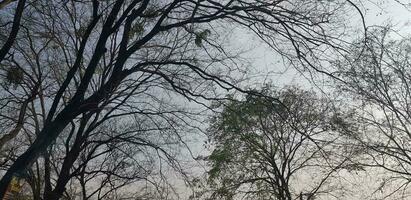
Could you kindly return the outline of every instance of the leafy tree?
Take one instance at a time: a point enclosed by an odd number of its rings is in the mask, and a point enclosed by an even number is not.
[[[261,92],[272,98],[248,96],[243,100],[233,100],[223,104],[222,112],[212,119],[212,125],[209,130],[210,138],[215,147],[208,159],[211,166],[209,173],[209,183],[213,192],[209,199],[277,199],[282,200],[305,199],[312,199],[331,192],[330,180],[336,172],[342,169],[349,169],[350,165],[347,158],[341,155],[342,149],[334,143],[342,138],[341,131],[348,127],[335,119],[343,116],[330,101],[316,96],[313,92],[305,91],[292,87],[277,91],[268,86]],[[282,104],[272,101],[273,98],[280,100]],[[347,151],[347,156],[352,152]]]

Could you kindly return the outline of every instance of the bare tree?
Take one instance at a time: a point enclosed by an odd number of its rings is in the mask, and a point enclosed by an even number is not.
[[[351,134],[352,138],[356,140],[349,145],[362,149],[363,159],[357,160],[356,162],[373,170],[383,169],[388,177],[379,184],[378,190],[385,188],[392,191],[384,195],[388,196],[395,195],[399,191],[406,191],[410,182],[411,157],[409,145],[411,141],[410,123],[411,118],[410,111],[410,61],[410,43],[408,38],[397,40],[389,39],[392,32],[389,27],[370,27],[368,35],[364,42],[361,42],[351,48],[352,54],[348,55],[345,59],[334,63],[337,68],[335,73],[341,80],[336,81],[339,91],[349,95],[350,99],[349,104],[357,110],[353,118],[360,124],[361,128]]]

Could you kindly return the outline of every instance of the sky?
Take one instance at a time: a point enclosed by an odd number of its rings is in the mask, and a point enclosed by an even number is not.
[[[253,85],[257,87],[265,83],[273,83],[280,88],[289,85],[295,85],[303,87],[307,89],[313,89],[313,85],[309,77],[305,77],[300,73],[299,73],[292,67],[287,66],[279,56],[257,38],[251,34],[244,33],[244,30],[233,30],[233,32],[235,39],[232,45],[235,49],[242,48],[248,50],[242,56],[249,60],[252,67],[248,76],[249,80],[244,83],[244,85]],[[391,37],[394,39],[402,39],[411,33],[411,0],[403,0],[400,2],[409,5],[409,8],[396,2],[400,0],[356,0],[359,4],[365,19],[366,26],[383,26],[390,25],[394,31]],[[363,31],[362,27],[363,27],[361,18],[358,12],[353,9],[353,12],[349,14],[350,23],[359,30],[359,33]],[[353,38],[358,37],[353,34]]]

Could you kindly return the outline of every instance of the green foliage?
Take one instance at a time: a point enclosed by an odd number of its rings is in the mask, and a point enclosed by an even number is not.
[[[144,31],[145,30],[144,28],[144,24],[142,23],[135,23],[131,28],[131,30],[129,32],[129,37],[132,38],[135,36],[141,35]]]
[[[278,190],[290,190],[280,185],[285,183],[274,184],[275,180],[267,180],[267,177],[276,177],[273,179],[290,179],[291,176],[286,175],[288,169],[291,174],[295,173],[294,169],[299,170],[308,163],[301,164],[304,160],[317,159],[317,155],[309,158],[304,157],[315,151],[317,147],[306,138],[310,135],[324,132],[325,127],[329,127],[332,120],[336,123],[348,129],[351,124],[337,120],[332,113],[334,109],[330,102],[317,97],[313,92],[301,90],[294,87],[290,87],[283,90],[275,90],[270,85],[255,91],[255,95],[249,94],[241,98],[236,99],[231,96],[226,98],[231,100],[213,106],[221,106],[221,113],[213,117],[208,132],[211,141],[215,144],[215,148],[208,159],[211,168],[209,172],[209,183],[214,189],[217,200],[234,198],[240,191],[245,192],[249,199],[278,199],[272,188],[278,188]],[[279,173],[279,169],[286,170]],[[340,115],[338,119],[344,116]],[[287,177],[278,177],[283,175]]]
[[[13,67],[9,67],[7,70],[6,78],[9,84],[12,84],[16,86],[22,83],[23,82],[24,74],[24,73],[20,68],[12,66]]]
[[[213,164],[212,168],[209,172],[209,175],[211,179],[212,179],[216,178],[219,174],[221,167],[225,164],[223,163],[228,162],[231,155],[230,156],[230,151],[229,151],[226,149],[218,150],[220,149],[213,151],[212,153],[208,158],[209,160],[213,162]]]
[[[202,45],[202,41],[207,39],[208,35],[211,34],[211,31],[207,29],[204,30],[198,33],[196,33],[195,44],[199,47],[203,46]]]
[[[222,104],[217,104],[224,107],[220,115],[215,116],[212,120],[212,125],[209,130],[211,134],[211,138],[215,141],[217,147],[208,158],[208,159],[211,164],[211,169],[209,172],[209,177],[211,182],[224,176],[220,173],[224,173],[231,164],[231,162],[240,162],[245,163],[249,160],[253,159],[255,153],[249,144],[261,145],[260,143],[261,137],[252,131],[257,125],[258,121],[262,118],[272,115],[276,115],[277,108],[279,108],[272,99],[262,96],[247,95],[244,100],[232,100]],[[230,176],[222,180],[226,183]],[[233,97],[227,97],[230,99]]]
[[[145,10],[143,15],[148,18],[154,18],[158,16],[159,14],[158,9],[154,7],[149,7],[146,9]]]

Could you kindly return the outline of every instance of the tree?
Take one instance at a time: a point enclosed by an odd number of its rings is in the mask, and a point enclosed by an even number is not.
[[[282,200],[305,199],[313,199],[323,195],[328,199],[326,195],[332,191],[330,181],[336,173],[342,169],[351,169],[352,165],[347,160],[340,146],[334,144],[341,139],[344,131],[348,126],[338,122],[341,115],[330,101],[316,96],[313,92],[305,91],[291,87],[283,90],[276,91],[269,87],[263,89],[263,93],[281,101],[282,106],[269,99],[260,97],[246,96],[244,100],[232,100],[223,105],[222,112],[213,118],[209,133],[211,142],[215,144],[215,148],[207,159],[210,163],[209,178],[209,183],[213,192],[209,199],[277,199]],[[353,153],[344,149],[346,156]]]
[[[97,128],[104,119],[130,115],[139,111],[139,98],[143,94],[153,99],[164,99],[163,95],[167,94],[173,100],[177,102],[178,96],[201,104],[219,98],[217,89],[247,91],[238,87],[234,75],[240,67],[235,61],[235,55],[225,51],[224,46],[219,45],[219,35],[227,24],[249,27],[261,37],[268,39],[270,35],[270,44],[276,47],[279,53],[287,52],[288,57],[292,53],[282,48],[290,45],[302,47],[297,51],[296,57],[300,58],[305,57],[304,53],[327,46],[334,47],[336,38],[330,38],[328,30],[334,31],[332,22],[336,17],[336,11],[346,5],[347,1],[336,2],[322,1],[228,1],[224,2],[179,0],[162,2],[150,0],[88,1],[35,1],[35,2],[25,9],[25,18],[21,25],[26,30],[18,32],[24,36],[16,41],[12,48],[13,54],[2,63],[2,76],[6,77],[9,70],[16,69],[24,75],[21,80],[15,83],[16,89],[8,89],[4,92],[11,97],[26,94],[26,96],[37,87],[39,88],[38,98],[32,107],[40,110],[43,118],[37,118],[37,113],[31,116],[36,125],[25,129],[34,132],[35,137],[26,150],[18,156],[7,170],[0,182],[0,197],[2,197],[12,177],[16,175],[23,176],[25,172],[38,157],[46,152],[58,137],[71,130],[83,136],[81,129]],[[66,167],[70,168],[73,162],[79,158],[78,147]],[[68,134],[69,144],[73,138]]]
[[[11,48],[18,34],[18,32],[20,28],[20,23],[23,13],[26,2],[26,0],[19,0],[16,7],[14,16],[13,18],[11,30],[8,37],[7,38],[0,50],[0,63],[1,63]],[[2,9],[9,4],[14,0],[4,0],[0,2],[0,9]],[[7,26],[6,22],[5,25],[2,24],[3,27]]]
[[[362,148],[363,159],[357,160],[360,165],[375,170],[382,169],[386,172],[387,178],[380,183],[378,190],[385,188],[392,190],[387,196],[394,195],[397,191],[406,190],[409,184],[411,157],[409,145],[411,141],[410,123],[411,118],[410,111],[410,57],[410,43],[408,38],[396,40],[390,38],[392,32],[389,27],[370,27],[364,43],[362,42],[352,46],[351,50],[352,54],[346,56],[345,59],[335,62],[337,67],[335,73],[341,80],[336,82],[339,91],[346,94],[350,98],[349,105],[356,109],[356,114],[352,117],[362,126],[351,137],[356,141],[348,145],[358,148]]]

